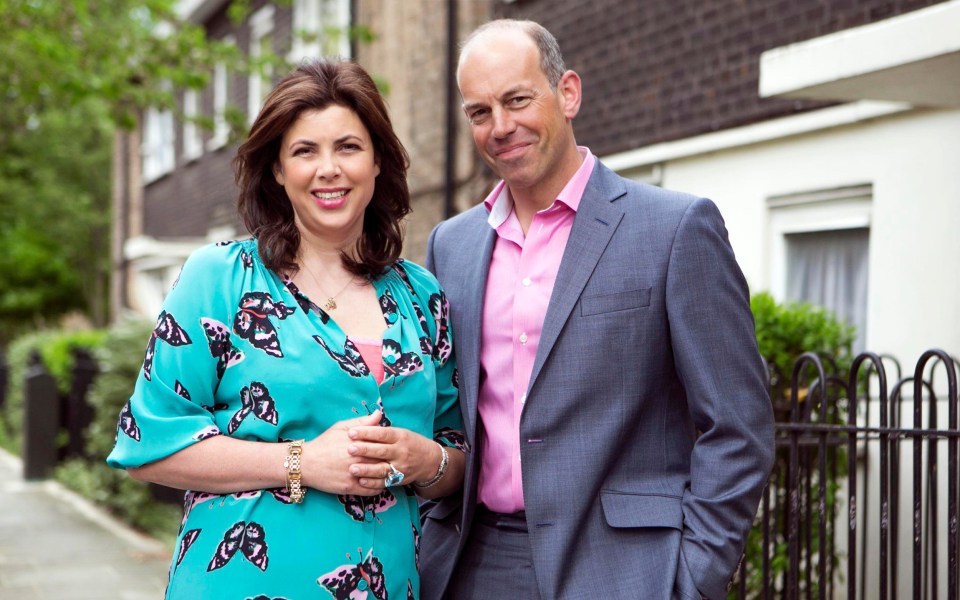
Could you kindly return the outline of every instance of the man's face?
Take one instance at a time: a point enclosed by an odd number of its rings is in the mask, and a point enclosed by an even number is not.
[[[571,120],[579,108],[579,78],[568,70],[557,88],[551,87],[539,64],[539,52],[529,36],[517,31],[497,31],[488,33],[470,43],[464,50],[458,70],[458,80],[465,113],[469,121],[475,143],[482,157],[513,191],[530,190],[535,193],[540,189],[558,193],[572,174],[569,170],[571,149],[576,156]],[[571,85],[576,87],[575,94],[571,93]]]

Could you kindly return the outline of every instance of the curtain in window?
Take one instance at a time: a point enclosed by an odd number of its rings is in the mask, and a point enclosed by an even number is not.
[[[853,347],[854,354],[865,350],[869,245],[869,228],[857,228],[827,231],[787,234],[787,299],[812,303],[828,309],[856,327],[856,337]]]

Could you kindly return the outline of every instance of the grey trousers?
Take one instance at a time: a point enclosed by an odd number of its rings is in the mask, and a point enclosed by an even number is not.
[[[445,600],[541,600],[532,563],[526,523],[523,516],[502,515],[486,512],[480,509],[449,585]]]

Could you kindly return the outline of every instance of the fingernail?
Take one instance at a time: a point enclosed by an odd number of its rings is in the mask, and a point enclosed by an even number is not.
[[[355,476],[359,474],[360,470],[358,466],[352,466],[350,469],[350,473]]]
[[[350,445],[352,446],[348,446],[348,453],[352,455],[356,454],[358,452],[358,448],[356,446]]]

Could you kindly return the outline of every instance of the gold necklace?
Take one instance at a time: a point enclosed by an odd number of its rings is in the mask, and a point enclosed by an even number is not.
[[[337,304],[335,298],[344,292],[355,279],[355,276],[351,275],[346,284],[335,294],[328,297],[322,308],[328,312],[336,309],[338,305]],[[320,291],[323,292],[323,287],[314,273],[304,261],[303,266],[311,276]]]

